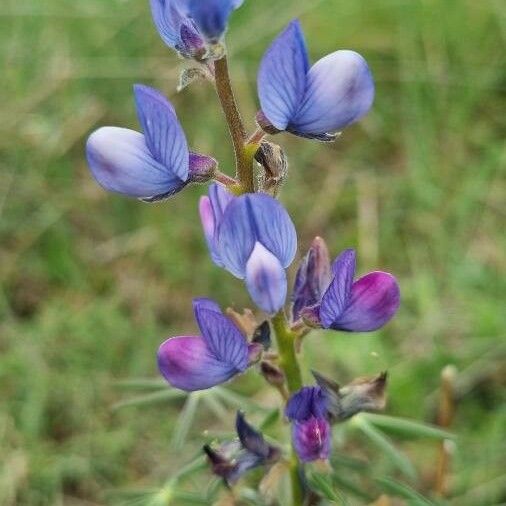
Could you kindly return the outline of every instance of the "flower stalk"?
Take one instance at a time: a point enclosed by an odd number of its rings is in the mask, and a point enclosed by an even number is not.
[[[285,375],[289,393],[292,394],[298,391],[303,386],[300,368],[295,350],[296,334],[290,330],[283,308],[271,320],[278,347],[279,359],[279,364]],[[294,506],[302,506],[304,502],[304,492],[301,480],[300,471],[300,463],[297,455],[292,447],[292,453],[290,459],[290,476],[292,492],[292,502]]]
[[[226,55],[214,62],[215,79],[216,89],[228,126],[233,145],[236,164],[236,176],[244,193],[250,193],[254,191],[253,165],[252,167],[253,158],[257,148],[253,150],[250,145],[246,145],[246,132],[244,126],[234,95],[229,74],[227,57]]]

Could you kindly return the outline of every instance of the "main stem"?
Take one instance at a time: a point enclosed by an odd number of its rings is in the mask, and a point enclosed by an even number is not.
[[[296,334],[290,330],[285,314],[282,308],[272,319],[272,324],[277,341],[279,357],[279,363],[285,375],[289,393],[292,394],[299,390],[303,386],[301,373],[295,349]],[[302,506],[304,501],[304,493],[299,472],[300,465],[296,453],[292,450],[290,465],[290,471],[292,490],[293,506]]]
[[[246,144],[246,133],[242,119],[237,106],[231,84],[228,68],[228,64],[226,55],[214,62],[216,90],[228,125],[233,145],[236,163],[236,176],[241,186],[242,192],[254,192],[253,167],[253,158],[256,151]]]

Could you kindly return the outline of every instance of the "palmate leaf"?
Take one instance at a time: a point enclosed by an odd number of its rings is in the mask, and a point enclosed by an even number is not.
[[[419,506],[436,506],[436,504],[423,496],[409,486],[392,479],[385,477],[375,479],[376,483],[382,488],[382,490],[390,495],[394,495],[406,499],[408,505]]]
[[[367,436],[372,443],[375,444],[399,471],[409,478],[415,480],[417,476],[416,470],[410,460],[399,450],[393,445],[389,438],[373,425],[368,420],[362,413],[354,417],[351,423],[360,430],[363,434]]]
[[[457,436],[449,432],[432,425],[423,423],[408,419],[389,416],[385,415],[369,413],[364,413],[360,415],[377,428],[383,431],[400,436],[415,438],[446,439],[453,439]]]

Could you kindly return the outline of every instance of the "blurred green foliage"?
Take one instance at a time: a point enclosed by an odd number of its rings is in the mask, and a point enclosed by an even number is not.
[[[163,398],[156,405],[112,407],[133,395],[116,382],[139,377],[156,378],[155,349],[166,336],[194,331],[190,299],[202,294],[238,308],[250,304],[240,282],[210,264],[195,207],[205,188],[195,187],[164,205],[148,206],[103,192],[89,176],[83,154],[84,139],[93,128],[107,124],[136,128],[131,86],[138,81],[162,88],[173,101],[193,147],[219,158],[223,171],[232,171],[232,153],[213,89],[202,82],[176,96],[174,92],[182,62],[163,46],[151,23],[147,0],[3,0],[0,6],[1,103],[0,114],[0,505],[22,505],[126,503],[116,493],[122,489],[157,489],[199,451],[202,431],[231,432],[233,423],[209,400],[192,426],[183,449],[170,446],[184,400]],[[504,406],[505,310],[504,174],[505,10],[500,0],[248,0],[233,17],[228,38],[234,84],[250,129],[257,106],[255,76],[260,55],[279,30],[295,15],[301,18],[314,60],[336,48],[354,48],[369,60],[378,86],[373,112],[330,147],[287,136],[278,137],[290,157],[290,176],[282,197],[297,224],[301,253],[316,234],[325,236],[334,254],[346,247],[357,247],[361,273],[381,267],[398,275],[404,300],[398,317],[381,332],[361,336],[319,332],[304,343],[305,362],[342,381],[388,368],[390,378],[388,414],[434,422],[442,367],[451,363],[457,367],[457,413],[452,429],[458,436],[450,477],[451,504],[477,506],[505,503],[506,410]],[[431,495],[437,456],[436,443],[399,442],[421,475],[414,488]],[[360,433],[341,442],[338,453],[368,461],[379,477],[396,470]],[[268,409],[278,402],[249,372],[233,386]]]

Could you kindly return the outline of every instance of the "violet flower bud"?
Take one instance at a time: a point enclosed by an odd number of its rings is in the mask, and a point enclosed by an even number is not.
[[[363,117],[371,107],[374,96],[374,85],[370,70],[364,58],[354,51],[342,50],[329,54],[310,67],[304,36],[298,20],[293,20],[272,44],[263,57],[258,74],[258,91],[261,107],[261,114],[256,118],[261,126],[266,126],[266,131],[272,130],[265,120],[266,118],[274,128],[280,131],[288,131],[299,136],[325,141],[335,140],[334,134]]]
[[[308,252],[302,261],[297,272],[292,297],[293,306],[292,309],[292,318],[294,322],[301,317],[301,310],[319,303],[323,294],[328,287],[331,281],[331,272],[329,254],[327,246],[324,240],[317,236],[313,241]]]
[[[326,401],[326,399],[320,387],[304,387],[291,396],[287,404],[285,414],[292,423],[292,435],[293,445],[301,461],[308,462],[321,459],[325,460],[329,458],[331,447],[331,432]]]
[[[172,105],[158,90],[142,85],[134,85],[134,91],[138,115],[144,134],[131,130],[117,127],[103,127],[92,133],[87,141],[86,152],[89,166],[93,175],[99,184],[107,190],[151,202],[167,198],[182,190],[188,183],[210,178],[218,163],[213,158],[189,151],[186,138]]]
[[[237,482],[240,477],[247,472],[255,468],[266,465],[271,465],[281,458],[281,451],[275,446],[268,444],[263,437],[261,433],[248,424],[241,412],[238,412],[236,418],[236,429],[239,439],[238,443],[234,442],[226,443],[215,449],[208,445],[203,448],[206,453],[212,466],[213,472],[217,475],[223,478],[228,485],[232,485]]]
[[[158,364],[160,372],[169,383],[174,387],[187,391],[203,390],[227,381],[236,375],[242,373],[253,363],[258,361],[261,350],[261,346],[255,343],[250,345],[234,323],[222,313],[218,305],[210,299],[200,298],[193,301],[194,313],[202,336],[180,336],[167,339],[160,347],[158,351]]]

